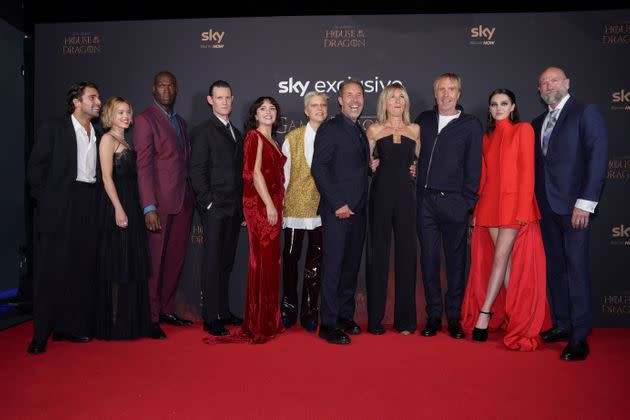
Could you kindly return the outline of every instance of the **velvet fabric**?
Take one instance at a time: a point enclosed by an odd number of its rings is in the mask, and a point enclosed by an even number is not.
[[[243,210],[248,230],[249,252],[246,299],[243,324],[237,334],[223,337],[206,337],[206,343],[227,342],[247,342],[255,344],[265,343],[284,330],[280,314],[280,271],[281,267],[280,236],[282,225],[282,209],[284,194],[284,174],[283,169],[286,158],[263,134],[256,130],[252,130],[247,133],[244,144],[243,179]],[[259,141],[262,143],[262,164],[261,169],[268,192],[278,213],[278,222],[273,226],[269,224],[265,205],[254,185],[254,169]]]

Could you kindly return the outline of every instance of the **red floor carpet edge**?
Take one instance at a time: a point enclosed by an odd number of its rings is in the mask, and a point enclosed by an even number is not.
[[[353,344],[346,346],[331,345],[295,327],[265,345],[235,344],[205,345],[200,325],[184,328],[164,326],[169,339],[161,341],[146,339],[124,342],[95,341],[85,344],[49,342],[46,354],[34,356],[25,353],[33,330],[31,322],[0,332],[0,419],[212,419],[228,418],[349,419],[626,419],[630,417],[629,395],[630,375],[630,329],[595,329],[590,337],[591,355],[586,362],[565,362],[558,360],[563,343],[547,345],[543,350],[531,353],[512,352],[502,347],[500,333],[491,334],[488,343],[474,343],[469,340],[455,340],[444,334],[429,338],[416,335],[404,336],[390,330],[383,336],[362,335],[353,337]]]

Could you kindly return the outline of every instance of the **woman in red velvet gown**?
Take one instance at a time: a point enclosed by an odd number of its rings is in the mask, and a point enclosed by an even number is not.
[[[280,313],[280,271],[281,267],[280,236],[282,225],[282,210],[284,195],[284,166],[286,159],[272,136],[276,132],[280,119],[280,106],[273,97],[259,97],[250,107],[245,127],[247,134],[244,141],[243,184],[243,211],[247,225],[249,242],[249,254],[246,299],[243,324],[237,334],[226,336],[212,336],[203,339],[208,344],[244,342],[255,344],[265,343],[284,330]]]
[[[472,257],[468,284],[462,308],[462,327],[471,332],[473,341],[487,341],[488,330],[503,329],[507,332],[503,341],[508,348],[523,351],[530,351],[543,347],[539,332],[550,327],[549,311],[546,294],[546,272],[545,257],[539,223],[541,217],[534,194],[534,131],[529,123],[520,123],[514,93],[507,89],[496,89],[489,97],[488,127],[483,140],[482,175],[479,190],[480,198],[474,210],[472,223],[474,227],[471,248]]]

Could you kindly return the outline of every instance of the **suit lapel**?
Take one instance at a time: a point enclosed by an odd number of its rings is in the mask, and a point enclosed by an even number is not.
[[[549,146],[547,156],[548,156],[558,147],[557,143],[555,147],[553,146],[554,142],[558,142],[557,138],[561,135],[561,131],[564,123],[568,115],[572,110],[574,103],[573,99],[571,96],[567,101],[563,107],[550,135],[549,140]],[[545,118],[547,115],[545,113]]]
[[[78,169],[77,160],[77,140],[76,135],[72,121],[70,116],[65,120],[64,129],[64,133],[63,137],[66,143],[66,146],[68,150],[68,156],[70,160],[70,165],[74,170],[76,179]]]
[[[361,152],[361,153],[365,154],[365,149],[364,147],[367,143],[367,139],[366,141],[365,135],[361,129],[361,136],[355,128],[355,123],[348,124],[347,118],[343,114],[339,114],[338,118],[342,119],[342,124],[346,131],[348,135],[352,138],[355,145]]]
[[[233,139],[231,133],[224,123],[220,120],[212,113],[210,118],[211,122],[222,136],[223,139],[227,142],[233,147],[235,146],[235,139]],[[235,135],[237,142],[238,140],[237,131],[233,127]]]

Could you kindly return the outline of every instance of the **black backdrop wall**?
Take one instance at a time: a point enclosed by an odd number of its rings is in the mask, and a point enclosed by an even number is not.
[[[329,93],[331,114],[336,113],[336,91],[338,82],[350,76],[363,81],[367,92],[363,123],[367,126],[375,117],[376,98],[382,87],[398,79],[409,89],[413,116],[433,105],[432,82],[438,74],[448,71],[458,73],[464,78],[461,104],[485,122],[487,96],[494,88],[507,87],[516,92],[522,118],[528,121],[545,110],[537,96],[537,76],[549,64],[565,68],[571,80],[572,94],[583,101],[600,104],[610,127],[610,155],[608,179],[593,225],[591,259],[596,326],[630,326],[630,284],[625,265],[630,255],[630,199],[627,194],[630,179],[630,10],[613,11],[552,13],[292,17],[135,21],[102,23],[40,24],[35,26],[35,121],[63,114],[65,93],[72,82],[85,79],[97,82],[103,97],[118,95],[129,98],[138,113],[152,103],[151,79],[158,70],[168,69],[178,77],[179,89],[177,110],[193,127],[205,119],[210,111],[205,100],[209,84],[220,77],[233,85],[235,99],[233,123],[243,123],[248,105],[259,95],[272,95],[279,101],[285,116],[281,133],[304,123],[302,95],[314,89]],[[178,303],[191,317],[198,314],[201,243],[201,226],[196,217]],[[248,239],[242,231],[231,294],[233,306],[237,311],[243,306]],[[360,287],[357,318],[364,320],[364,288]],[[424,318],[422,290],[418,286],[420,320]]]

